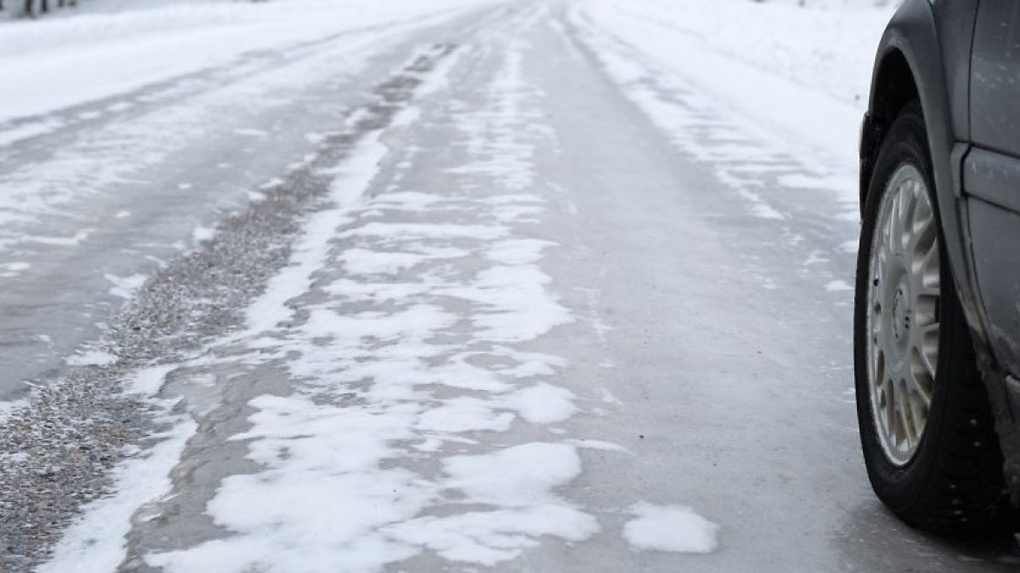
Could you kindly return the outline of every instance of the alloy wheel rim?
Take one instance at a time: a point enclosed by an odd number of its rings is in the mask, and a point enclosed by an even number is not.
[[[873,417],[880,443],[889,461],[898,466],[906,465],[913,459],[924,435],[935,387],[940,330],[940,259],[937,226],[925,179],[916,166],[905,162],[893,173],[881,200],[871,250],[868,291],[867,340],[868,376]]]

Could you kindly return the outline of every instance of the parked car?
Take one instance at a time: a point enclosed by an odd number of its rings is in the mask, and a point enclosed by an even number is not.
[[[878,497],[907,523],[927,529],[962,532],[1013,527],[1014,509],[1020,501],[1020,203],[1020,3],[1015,0],[906,0],[887,28],[877,53],[868,112],[863,123],[860,154],[862,226],[857,272],[854,326],[856,391],[861,440],[869,478]]]

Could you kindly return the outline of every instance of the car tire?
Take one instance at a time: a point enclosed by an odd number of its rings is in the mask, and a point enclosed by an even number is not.
[[[881,144],[867,195],[858,257],[854,320],[855,380],[860,436],[870,483],[880,500],[909,525],[929,530],[963,533],[1007,527],[1003,489],[1003,460],[986,391],[977,367],[973,344],[946,258],[927,137],[920,105],[915,100],[898,115]]]

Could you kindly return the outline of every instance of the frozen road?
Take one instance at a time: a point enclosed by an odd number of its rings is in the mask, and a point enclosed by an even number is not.
[[[850,324],[855,237],[852,148],[842,158],[742,115],[714,88],[665,66],[624,34],[593,3],[523,1],[461,8],[340,33],[68,109],[5,125],[11,131],[58,124],[0,147],[0,189],[24,199],[0,210],[1,399],[11,404],[0,422],[0,571],[194,573],[324,573],[468,571],[623,572],[1014,571],[1020,559],[1014,543],[1000,539],[959,544],[920,534],[896,522],[871,495],[859,453],[852,387]],[[678,48],[675,58],[704,57]]]

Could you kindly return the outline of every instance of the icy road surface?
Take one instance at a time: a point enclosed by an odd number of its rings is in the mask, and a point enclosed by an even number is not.
[[[897,523],[870,494],[859,453],[852,390],[850,326],[855,223],[853,149],[838,149],[854,112],[707,50],[666,24],[640,15],[622,16],[607,2],[523,2],[467,5],[241,56],[241,61],[4,125],[12,142],[0,150],[0,186],[25,200],[2,205],[3,398],[8,401],[0,441],[0,571],[54,573],[337,573],[463,571],[628,572],[1012,571],[1020,559],[1009,542],[956,544],[919,534]],[[831,130],[811,141],[810,122],[784,119],[801,103],[806,118],[832,107]],[[774,116],[752,96],[787,105]]]

